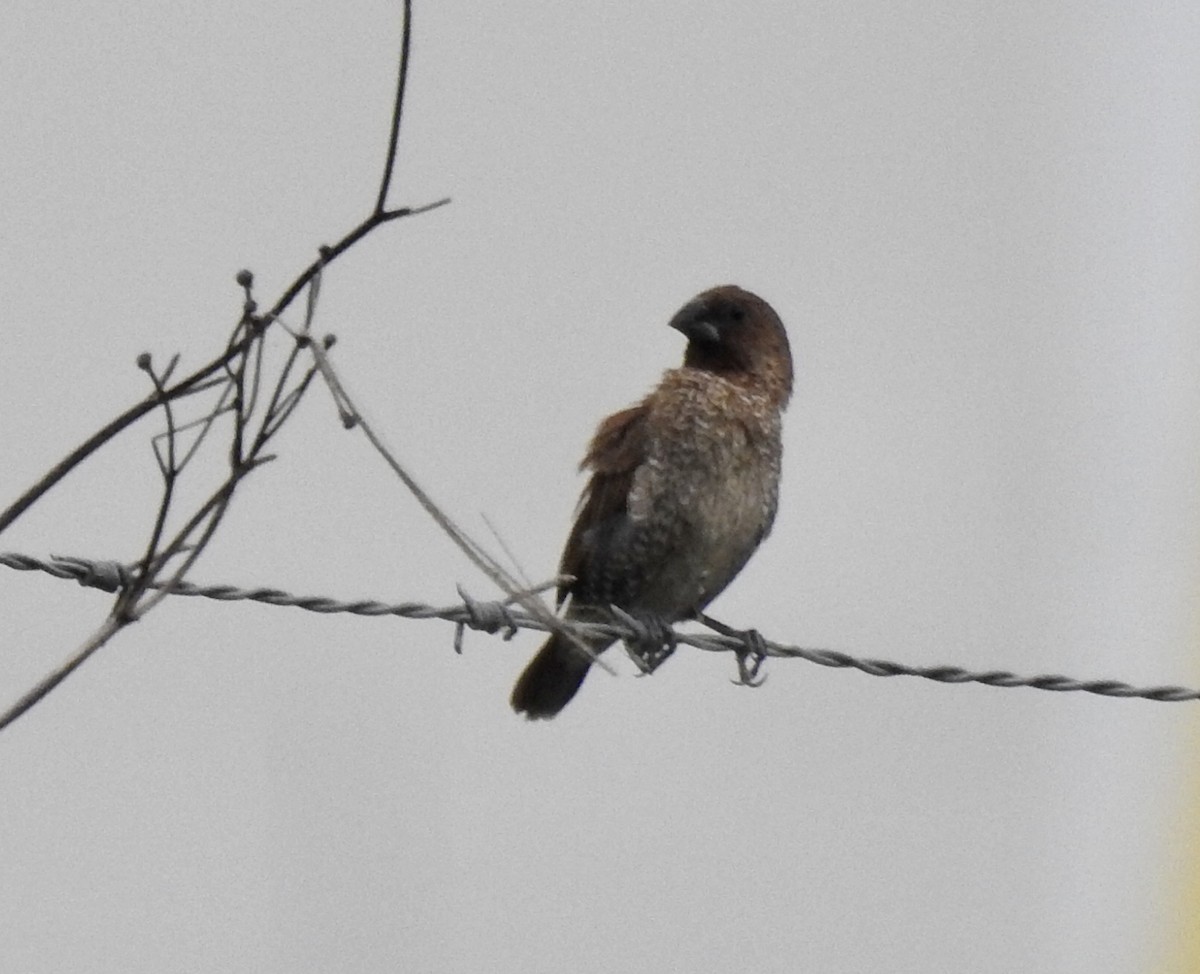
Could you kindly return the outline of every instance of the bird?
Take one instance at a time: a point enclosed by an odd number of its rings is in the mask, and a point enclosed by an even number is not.
[[[579,469],[590,472],[561,559],[557,603],[567,621],[611,622],[611,606],[658,625],[661,633],[676,622],[695,617],[732,581],[771,530],[777,510],[782,453],[782,416],[792,393],[793,365],[787,333],[775,310],[759,296],[732,284],[706,290],[682,306],[668,323],[688,340],[681,367],[665,370],[659,385],[638,403],[600,422]],[[595,658],[616,640],[611,637],[575,637],[559,631],[552,633],[518,678],[509,700],[514,710],[532,720],[553,718],[574,698]]]

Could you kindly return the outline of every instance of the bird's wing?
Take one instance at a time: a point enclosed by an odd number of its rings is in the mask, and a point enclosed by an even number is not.
[[[580,468],[591,469],[592,475],[583,493],[574,525],[565,547],[560,565],[560,573],[574,577],[574,582],[559,585],[557,603],[561,604],[568,594],[588,587],[587,573],[590,554],[599,541],[617,523],[623,520],[628,510],[628,500],[635,473],[646,457],[648,405],[644,402],[610,416],[599,425]]]

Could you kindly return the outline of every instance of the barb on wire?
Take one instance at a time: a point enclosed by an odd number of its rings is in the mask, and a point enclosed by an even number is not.
[[[518,630],[546,631],[567,625],[580,637],[607,635],[635,643],[649,634],[636,618],[610,623],[552,623],[514,607],[515,597],[499,602],[477,602],[459,587],[460,604],[438,607],[418,602],[387,603],[374,600],[343,601],[327,596],[298,596],[273,588],[243,588],[231,585],[202,585],[179,581],[170,592],[175,595],[201,597],[221,601],[254,601],[274,606],[289,606],[324,614],[343,613],[372,617],[392,616],[417,620],[438,619],[456,624],[455,650],[462,651],[462,632],[466,628],[492,633],[499,632],[507,639]],[[1113,698],[1136,698],[1162,702],[1200,701],[1200,690],[1177,686],[1136,687],[1118,680],[1085,680],[1054,674],[1022,676],[1003,670],[973,671],[951,666],[918,667],[890,661],[857,657],[840,651],[783,644],[760,638],[763,655],[774,658],[802,659],[820,666],[855,669],[874,677],[912,676],[947,684],[977,683],[1000,688],[1026,687],[1057,692],[1080,692]],[[18,570],[37,571],[106,590],[122,580],[126,569],[118,563],[56,556],[48,561],[22,554],[0,553],[0,565]],[[746,652],[746,639],[740,635],[707,634],[675,631],[675,643],[711,652]],[[557,578],[517,594],[534,595],[557,584]]]

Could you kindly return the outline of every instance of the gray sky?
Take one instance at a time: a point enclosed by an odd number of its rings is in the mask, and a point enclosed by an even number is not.
[[[914,663],[1198,685],[1200,510],[1200,8],[1193,3],[770,2],[744,8],[677,0],[641,5],[419,3],[395,205],[453,196],[453,206],[381,229],[327,274],[317,328],[339,335],[334,361],[374,424],[444,506],[484,539],[486,513],[534,578],[553,573],[580,486],[575,467],[597,420],[641,396],[682,351],[665,320],[697,290],[732,281],[765,295],[787,323],[798,367],[776,531],[713,612],[778,639]],[[538,639],[469,635],[458,658],[450,626],[177,600],[161,606],[0,737],[1,954],[9,971],[760,971],[1129,974],[1194,971],[1183,953],[1200,853],[1197,707],[896,680],[775,661],[763,690],[732,688],[733,659],[683,650],[650,680],[616,653],[557,722],[529,726],[508,711],[507,693]],[[399,4],[257,3],[8,3],[0,7],[0,302],[7,327],[0,396],[0,498],[6,503],[101,423],[148,390],[136,354],[197,364],[215,353],[240,309],[234,272],[251,267],[264,306],[314,255],[365,215],[374,201],[394,80]],[[318,391],[280,442],[280,459],[249,483],[193,578],[343,597],[453,603],[457,582],[482,599],[494,595]],[[0,550],[133,559],[145,543],[155,496],[150,426],[122,437],[4,535]],[[47,578],[6,572],[0,592],[9,637],[0,659],[0,692],[12,700],[100,624],[107,597]]]

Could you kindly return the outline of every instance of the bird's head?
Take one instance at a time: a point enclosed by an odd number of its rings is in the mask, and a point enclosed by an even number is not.
[[[669,322],[689,339],[683,365],[719,374],[731,379],[761,387],[775,394],[781,406],[785,404],[792,391],[793,371],[789,342],[782,321],[768,303],[756,295],[734,285],[724,285],[705,291],[684,305]]]

